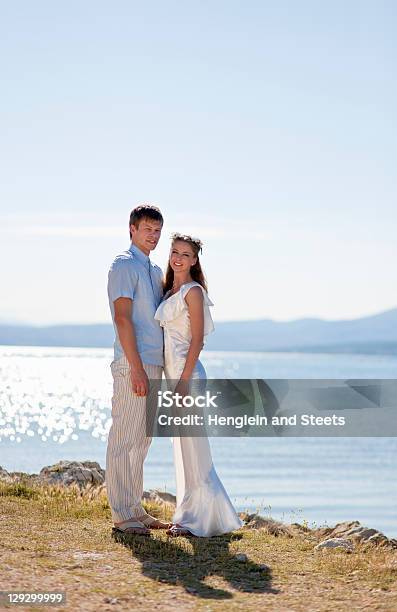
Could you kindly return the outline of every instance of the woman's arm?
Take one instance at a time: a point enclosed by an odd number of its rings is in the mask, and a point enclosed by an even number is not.
[[[204,330],[204,304],[203,293],[200,287],[196,286],[191,288],[185,296],[185,300],[187,304],[190,319],[191,335],[192,336],[190,346],[188,351],[184,368],[180,378],[182,380],[188,380],[190,379],[199,356],[203,346]]]

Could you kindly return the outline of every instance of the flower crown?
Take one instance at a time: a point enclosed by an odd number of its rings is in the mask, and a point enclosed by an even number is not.
[[[203,242],[199,239],[186,234],[181,234],[177,232],[175,232],[171,234],[171,239],[174,240],[181,240],[187,242],[193,243],[199,250],[201,252],[202,252]]]

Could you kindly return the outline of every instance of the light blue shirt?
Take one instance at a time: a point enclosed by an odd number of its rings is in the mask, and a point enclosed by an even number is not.
[[[134,325],[138,352],[143,363],[164,366],[163,351],[163,331],[158,321],[154,319],[154,315],[163,297],[162,280],[162,269],[150,261],[149,257],[131,242],[130,248],[116,257],[111,266],[108,275],[108,295],[113,324],[115,332],[114,353],[114,360],[118,359],[124,355],[114,318],[114,301],[120,297],[132,298],[132,321]]]

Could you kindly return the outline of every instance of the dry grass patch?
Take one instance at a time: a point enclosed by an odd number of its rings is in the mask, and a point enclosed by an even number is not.
[[[358,545],[353,553],[331,550],[313,551],[317,541],[310,530],[274,531],[269,523],[258,529],[244,528],[232,534],[213,538],[170,538],[162,531],[153,531],[150,538],[122,535],[111,538],[111,514],[105,492],[99,487],[80,490],[78,486],[42,486],[30,483],[0,483],[1,546],[0,551],[1,589],[36,590],[63,590],[67,591],[68,607],[59,609],[88,611],[124,609],[189,610],[223,610],[227,607],[236,610],[252,611],[260,609],[306,611],[309,599],[312,610],[327,611],[365,608],[389,610],[397,609],[397,551]],[[145,501],[146,510],[164,520],[171,520],[171,507]]]

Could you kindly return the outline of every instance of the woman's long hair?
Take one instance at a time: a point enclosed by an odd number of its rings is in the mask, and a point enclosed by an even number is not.
[[[202,245],[201,241],[190,236],[173,233],[172,238],[172,242],[171,249],[175,241],[181,241],[189,244],[193,251],[194,255],[197,259],[196,263],[190,268],[190,274],[193,280],[197,282],[208,292],[207,283],[200,264],[199,253],[202,249]],[[171,289],[172,289],[174,281],[174,272],[168,260],[168,264],[163,285],[163,290],[164,294]]]

